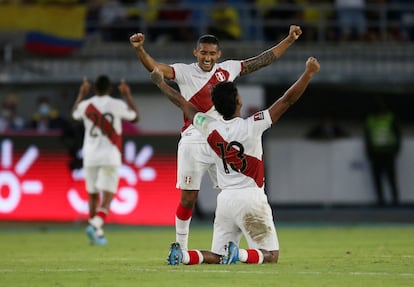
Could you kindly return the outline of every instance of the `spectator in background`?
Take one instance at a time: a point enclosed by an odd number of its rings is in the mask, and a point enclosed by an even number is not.
[[[364,128],[364,136],[366,152],[371,166],[372,176],[379,206],[385,205],[385,201],[382,180],[384,175],[386,179],[387,179],[391,189],[392,197],[392,205],[399,205],[399,196],[396,175],[396,159],[400,149],[401,143],[401,133],[394,114],[389,110],[382,96],[375,99],[373,107],[373,111],[367,115]]]
[[[319,8],[324,5],[328,4],[329,0],[298,0],[298,4],[299,4],[302,11],[302,15],[297,15],[303,19],[306,32],[304,36],[307,41],[314,41],[318,40],[319,26],[321,22],[327,23],[326,22],[331,15],[331,11],[330,10]],[[322,28],[325,29],[324,34],[328,33],[327,27]],[[325,39],[326,41],[329,37],[327,34]]]
[[[341,127],[332,114],[326,112],[323,116],[320,122],[310,129],[310,131],[306,134],[306,138],[310,139],[323,140],[329,140],[347,137],[348,133]]]
[[[123,41],[129,36],[125,30],[127,26],[127,8],[123,5],[122,1],[108,0],[109,1],[104,1],[102,5],[99,10],[99,25],[101,28],[102,33],[102,37],[104,41]]]
[[[192,29],[191,16],[192,11],[183,3],[179,0],[164,0],[160,7],[157,19],[149,30],[149,34],[151,35],[151,40],[160,42],[167,41],[193,41],[196,37]]]
[[[13,131],[20,131],[24,129],[25,123],[24,119],[17,115],[17,111],[18,103],[17,96],[14,94],[10,94],[4,98],[1,105],[0,122],[0,131],[1,133]]]
[[[207,33],[213,34],[221,40],[237,40],[241,39],[242,35],[241,25],[240,24],[239,13],[237,9],[229,4],[226,0],[215,0],[212,8],[210,14],[210,25]]]
[[[292,23],[299,22],[302,18],[302,12],[295,0],[254,0],[261,14],[262,19],[263,23],[263,33],[265,41],[277,41],[282,39],[285,35],[285,29],[286,23]]]
[[[389,17],[390,25],[392,27],[390,32],[392,40],[393,39],[407,41],[414,41],[414,6],[412,0],[388,0],[389,4],[388,6],[390,9],[388,17]]]
[[[365,38],[367,31],[367,26],[365,12],[365,0],[335,0],[334,7],[336,11],[336,15],[339,27],[339,38],[341,41],[358,40],[362,40]]]
[[[87,7],[86,13],[85,24],[86,25],[85,29],[87,34],[90,35],[97,33],[99,33],[100,9],[101,11],[102,2],[99,0],[94,0],[92,1],[88,1],[88,3],[86,3]]]
[[[367,22],[371,24],[367,26],[366,40],[373,42],[380,41],[383,37],[381,29],[381,21],[385,21],[385,15],[383,15],[383,8],[387,1],[388,0],[366,0],[368,8],[365,13]]]
[[[68,122],[62,117],[61,117],[57,109],[56,109],[51,106],[49,98],[44,96],[38,97],[37,106],[37,110],[32,116],[31,122],[29,127],[35,130],[40,133],[47,132],[53,130],[58,130],[62,131],[67,128]]]

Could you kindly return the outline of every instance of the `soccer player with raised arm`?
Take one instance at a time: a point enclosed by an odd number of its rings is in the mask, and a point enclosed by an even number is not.
[[[81,120],[85,127],[83,147],[83,163],[85,174],[86,189],[89,196],[89,223],[86,232],[91,244],[102,245],[107,245],[107,240],[104,235],[103,226],[106,218],[109,212],[110,204],[117,190],[119,181],[118,168],[121,164],[122,138],[122,120],[127,120],[136,123],[139,119],[139,114],[131,94],[130,88],[123,79],[118,86],[119,91],[126,100],[117,99],[111,96],[112,89],[110,80],[107,75],[102,75],[97,78],[94,85],[96,94],[89,99],[85,99],[91,89],[91,85],[85,77],[79,89],[79,94],[74,104],[72,111],[72,117],[76,120]],[[102,193],[102,200],[100,201],[100,193]]]
[[[213,35],[204,35],[199,38],[193,52],[196,62],[191,64],[177,63],[170,65],[161,63],[153,59],[144,48],[145,36],[141,33],[136,33],[130,37],[130,42],[134,48],[139,59],[146,69],[151,72],[156,66],[163,73],[165,78],[176,82],[184,98],[196,106],[198,110],[216,118],[218,117],[210,97],[211,90],[217,83],[227,81],[234,81],[237,77],[249,74],[269,65],[277,60],[299,37],[302,33],[301,27],[291,24],[288,36],[275,46],[254,57],[244,60],[229,60],[218,63],[221,53],[218,39]],[[184,125],[181,132],[181,138],[178,146],[177,157],[177,187],[181,189],[181,198],[177,208],[175,217],[176,239],[184,250],[188,249],[188,238],[191,219],[204,173],[208,171],[213,183],[217,182],[214,163],[211,159],[206,141],[197,129],[195,129],[188,117],[184,114]]]
[[[217,264],[232,264],[238,262],[257,264],[277,262],[279,255],[279,244],[271,208],[264,190],[264,168],[262,138],[263,132],[270,128],[302,95],[313,77],[321,69],[317,59],[311,57],[306,61],[305,70],[294,84],[278,99],[268,108],[258,112],[245,119],[240,117],[242,101],[234,82],[226,81],[218,84],[212,89],[211,97],[217,112],[222,116],[218,119],[211,116],[207,113],[201,112],[164,81],[162,73],[157,67],[151,74],[151,79],[172,102],[181,109],[207,142],[213,159],[217,167],[217,173],[218,185],[221,190],[217,198],[212,245],[211,251],[199,250],[186,250],[182,249],[179,242],[173,242],[167,260],[167,264],[174,265],[183,263],[188,265],[204,263]],[[243,235],[248,245],[248,249],[239,249],[238,246]]]

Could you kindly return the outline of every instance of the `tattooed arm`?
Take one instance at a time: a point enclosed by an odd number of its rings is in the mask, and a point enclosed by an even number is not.
[[[170,101],[184,112],[188,119],[192,122],[195,115],[198,111],[196,107],[191,103],[186,100],[179,92],[170,86],[165,82],[163,72],[156,66],[151,73],[151,78],[152,82],[158,86],[161,91],[165,94]]]
[[[295,42],[299,37],[302,33],[301,27],[294,25],[290,25],[289,35],[278,44],[271,48],[252,58],[243,61],[244,64],[243,69],[240,74],[242,76],[251,73],[271,64],[275,61]]]

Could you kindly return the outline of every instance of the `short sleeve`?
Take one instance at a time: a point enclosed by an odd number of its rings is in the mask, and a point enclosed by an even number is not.
[[[174,78],[172,79],[173,81],[178,83],[183,82],[185,81],[185,77],[183,76],[187,73],[185,71],[188,65],[187,64],[177,63],[176,64],[170,65],[173,69],[174,71]]]
[[[193,123],[194,127],[199,131],[201,132],[204,137],[208,137],[208,136],[210,132],[210,123],[216,120],[210,116],[204,113],[199,112],[194,116]]]
[[[267,110],[268,109],[257,112],[248,118],[250,129],[250,133],[258,135],[260,135],[266,130],[270,128],[272,124],[272,122],[269,111]]]
[[[137,115],[135,111],[129,108],[127,104],[123,101],[119,101],[120,108],[121,112],[121,118],[126,120],[131,121],[135,119]]]
[[[86,101],[81,101],[76,108],[72,113],[72,118],[76,120],[81,120],[83,116],[86,103]]]

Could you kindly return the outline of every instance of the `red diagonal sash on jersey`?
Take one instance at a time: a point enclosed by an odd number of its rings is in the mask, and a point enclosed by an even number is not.
[[[201,112],[206,112],[212,108],[213,104],[211,98],[211,91],[214,86],[220,82],[225,81],[229,79],[229,72],[220,68],[214,72],[214,73],[210,79],[207,82],[197,93],[193,95],[189,101]],[[191,123],[184,114],[184,125],[182,129],[184,131]]]
[[[246,159],[247,164],[245,169],[240,172],[249,177],[253,179],[256,183],[258,187],[262,187],[264,183],[264,165],[263,161],[251,156],[244,153],[241,156]],[[208,136],[207,140],[210,146],[219,157],[222,157],[221,150],[217,145],[217,143],[223,143],[227,147],[229,143],[223,139],[221,135],[215,130]],[[238,152],[240,151],[233,147],[229,150],[231,151],[226,151],[225,155],[225,159],[226,163],[233,164],[238,169],[241,165],[241,158]]]
[[[122,149],[122,136],[118,134],[117,133],[113,126],[111,122],[109,122],[107,118],[103,116],[101,112],[92,104],[89,104],[85,111],[86,116],[93,122],[94,122],[95,126],[100,129],[103,135],[107,136],[107,137],[118,149],[120,152]]]

